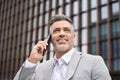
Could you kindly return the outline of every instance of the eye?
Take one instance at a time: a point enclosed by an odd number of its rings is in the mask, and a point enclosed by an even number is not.
[[[70,32],[72,31],[68,28],[64,28],[64,31],[69,32]]]
[[[53,33],[59,32],[60,30],[61,29],[57,28],[53,30]]]

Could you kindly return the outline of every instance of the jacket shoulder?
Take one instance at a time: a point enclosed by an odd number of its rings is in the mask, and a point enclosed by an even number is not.
[[[86,53],[84,53],[83,52],[82,57],[89,59],[87,60],[93,60],[100,59],[104,59],[99,55],[94,55]]]
[[[78,55],[82,56],[82,58],[86,58],[88,60],[93,60],[100,59],[104,59],[99,55],[94,55],[87,53],[83,53],[79,51],[75,51],[74,53]]]
[[[37,67],[36,65],[36,70],[45,70],[49,68],[51,66],[53,66],[53,59],[51,59],[42,63],[38,63]]]

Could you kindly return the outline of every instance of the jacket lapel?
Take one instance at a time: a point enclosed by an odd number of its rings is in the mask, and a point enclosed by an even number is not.
[[[76,69],[81,57],[81,53],[76,51],[74,51],[74,53],[69,64],[68,65],[68,69],[66,73],[66,78],[65,76],[66,79],[64,80],[69,80],[73,75]]]
[[[48,71],[45,72],[47,72],[46,75],[46,79],[44,80],[51,80],[52,72],[54,67],[53,60],[51,60],[48,66],[48,70],[47,68]]]

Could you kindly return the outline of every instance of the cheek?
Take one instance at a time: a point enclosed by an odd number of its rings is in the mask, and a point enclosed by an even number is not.
[[[72,36],[68,38],[70,39],[69,40],[70,44],[73,44],[74,42],[74,38],[76,37]]]
[[[56,41],[56,39],[55,35],[52,35],[51,40],[52,44],[54,45]]]
[[[69,41],[70,44],[73,44],[74,41],[73,38],[70,38]]]

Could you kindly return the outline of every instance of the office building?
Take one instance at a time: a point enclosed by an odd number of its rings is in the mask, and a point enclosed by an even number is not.
[[[87,53],[95,55],[101,55],[104,59],[107,66],[110,72],[112,79],[113,80],[120,80],[120,0],[0,0],[0,80],[12,80],[18,70],[29,54],[33,47],[39,40],[43,40],[47,38],[47,36],[49,33],[48,26],[47,26],[50,19],[50,18],[56,14],[64,14],[71,18],[73,21],[76,37],[75,43],[74,45],[76,49],[80,50],[83,54]],[[52,58],[54,54],[53,51],[53,47],[51,43],[48,50],[48,54],[44,55],[43,61],[45,61]]]

